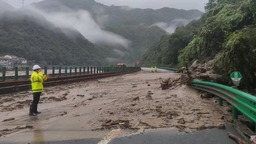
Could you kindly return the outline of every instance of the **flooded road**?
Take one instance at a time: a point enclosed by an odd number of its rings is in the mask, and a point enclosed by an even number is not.
[[[0,98],[0,143],[81,143],[108,143],[112,140],[120,137],[139,134],[143,134],[148,130],[155,130],[165,128],[174,128],[183,133],[189,133],[212,128],[224,128],[224,120],[222,115],[218,109],[214,99],[202,99],[199,92],[185,85],[177,83],[167,90],[161,90],[160,85],[161,81],[169,78],[174,81],[180,79],[180,74],[164,71],[156,73],[150,73],[146,71],[142,71],[136,73],[90,81],[57,86],[47,88],[40,100],[39,109],[42,113],[35,117],[28,116],[28,110],[32,99],[32,95],[30,91],[12,94],[2,95]],[[148,139],[146,134],[144,138]],[[115,144],[115,141],[110,142]],[[136,136],[134,140],[137,141]],[[123,139],[126,144],[125,138]]]
[[[175,129],[170,129],[168,130],[164,129],[152,130],[148,130],[142,133],[138,134],[131,134],[128,136],[114,137],[113,139],[105,140],[104,137],[101,138],[73,139],[74,137],[64,140],[61,138],[58,140],[53,140],[51,141],[44,138],[44,133],[41,132],[43,131],[35,131],[33,135],[33,140],[30,142],[37,144],[37,143],[52,144],[108,144],[163,144],[168,144],[166,143],[175,144],[230,144],[237,144],[233,140],[228,137],[227,132],[229,131],[236,133],[234,129],[230,127],[225,130],[223,129],[215,129],[217,128],[211,129],[203,130],[191,133],[184,133],[180,132]],[[22,143],[24,142],[18,141],[13,141],[11,142],[3,142],[6,144],[18,143]],[[66,135],[71,133],[59,133],[59,135]],[[73,136],[80,133],[73,133],[72,136]],[[52,134],[55,135],[59,131],[54,131],[57,132]],[[86,135],[86,132],[83,133]]]
[[[216,129],[217,128],[211,129],[203,130],[191,133],[183,133],[176,130],[151,130],[142,134],[132,136],[117,138],[109,142],[109,144],[160,144],[237,144],[231,139],[230,139],[226,133],[228,131],[232,131],[236,133],[231,127],[226,130]]]

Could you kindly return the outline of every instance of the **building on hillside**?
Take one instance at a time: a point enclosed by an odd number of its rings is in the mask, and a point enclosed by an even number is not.
[[[0,66],[7,67],[23,66],[26,66],[27,64],[27,60],[24,58],[19,57],[12,55],[6,55],[1,57],[0,58]]]
[[[126,67],[126,64],[124,63],[119,63],[118,62],[117,67]]]

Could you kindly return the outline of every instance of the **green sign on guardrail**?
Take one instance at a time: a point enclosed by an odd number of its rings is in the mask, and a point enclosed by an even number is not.
[[[230,76],[235,86],[239,86],[239,84],[242,78],[242,74],[239,72],[237,71],[233,71],[235,72],[232,72]]]

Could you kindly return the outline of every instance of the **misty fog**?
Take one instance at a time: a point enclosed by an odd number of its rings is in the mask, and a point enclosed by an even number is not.
[[[84,10],[74,11],[67,8],[66,12],[50,13],[45,12],[35,8],[36,7],[30,6],[26,8],[33,12],[31,13],[38,13],[44,16],[48,21],[52,23],[58,27],[63,28],[64,32],[66,28],[71,29],[75,29],[81,33],[85,38],[94,43],[106,44],[111,45],[117,45],[128,49],[130,41],[118,35],[104,30],[97,24],[88,11]],[[102,21],[106,21],[107,17],[105,16],[104,16]],[[96,20],[100,22],[100,17]]]
[[[190,22],[189,20],[181,19],[177,19],[173,20],[173,21],[169,23],[163,22],[159,22],[152,25],[153,26],[157,26],[162,29],[169,33],[170,34],[174,33],[177,27],[181,26],[185,26],[186,25]]]
[[[121,36],[111,32],[103,30],[105,21],[108,21],[108,15],[104,14],[104,10],[99,8],[97,8],[97,15],[95,21],[89,12],[85,10],[79,10],[75,11],[65,6],[58,2],[58,6],[62,8],[61,12],[51,12],[49,13],[36,8],[32,5],[27,6],[23,8],[27,13],[27,10],[31,11],[30,14],[35,14],[35,16],[38,14],[43,15],[48,21],[52,23],[56,26],[62,28],[66,35],[70,31],[66,32],[67,29],[74,29],[78,31],[87,39],[95,44],[111,45],[125,48],[129,48],[131,41]],[[174,32],[177,26],[187,25],[186,24],[190,21],[182,19],[181,19],[177,19],[170,22],[171,23],[159,22],[152,25],[153,26],[157,26],[170,34]],[[8,5],[1,4],[1,0],[0,1],[0,12],[5,11],[11,9]],[[129,9],[130,11],[129,7],[124,6],[120,8],[125,8],[124,11],[128,10]],[[119,53],[120,55],[120,52],[116,52]]]
[[[60,30],[70,38],[75,38],[78,36],[78,32],[83,36],[95,45],[96,47],[109,54],[105,58],[106,61],[114,63],[118,61],[128,61],[133,62],[141,57],[144,53],[153,43],[157,42],[158,38],[168,33],[172,34],[178,26],[183,26],[189,23],[191,21],[181,18],[179,19],[174,16],[169,16],[166,12],[162,10],[163,14],[165,18],[161,19],[161,14],[154,15],[146,14],[147,10],[137,9],[137,10],[126,6],[114,7],[110,7],[99,4],[87,4],[85,0],[83,4],[67,0],[65,4],[58,0],[48,0],[48,1],[27,5],[14,12],[15,18],[19,17],[20,14],[28,15],[32,17],[35,22],[53,31],[59,31]],[[1,0],[0,1],[0,10],[14,9],[7,6],[1,5]],[[153,26],[156,26],[167,32],[167,33],[158,29],[149,29]],[[5,6],[8,9],[4,9]]]
[[[15,8],[14,8],[10,5],[6,3],[1,0],[0,1],[0,14],[6,12],[15,10]]]

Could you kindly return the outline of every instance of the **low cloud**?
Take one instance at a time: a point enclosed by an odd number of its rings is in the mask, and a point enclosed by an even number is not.
[[[105,44],[124,47],[124,48],[128,48],[130,43],[130,41],[126,39],[119,35],[104,30],[97,24],[88,11],[83,10],[75,11],[69,10],[66,12],[62,12],[46,13],[31,6],[27,8],[36,13],[38,13],[42,15],[49,21],[58,27],[63,28],[63,30],[68,29],[75,29],[81,33],[85,38],[92,42],[96,44]],[[105,15],[103,15],[104,20],[105,22],[108,17]],[[100,18],[96,20],[100,22]]]
[[[14,11],[15,9],[10,5],[6,3],[1,0],[0,1],[0,14],[7,12]]]
[[[185,26],[186,25],[190,22],[189,20],[181,19],[176,19],[174,20],[169,23],[163,22],[159,22],[152,25],[153,26],[157,26],[162,29],[169,33],[170,34],[174,33],[177,27],[181,26]]]
[[[130,11],[134,9],[135,8],[133,8],[126,6],[120,6],[120,9],[126,11]]]
[[[125,52],[122,51],[117,49],[112,50],[121,57],[125,56]]]
[[[108,57],[106,59],[107,62],[112,64],[113,62],[113,64],[118,63],[116,62],[120,59],[116,58]]]

